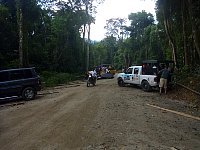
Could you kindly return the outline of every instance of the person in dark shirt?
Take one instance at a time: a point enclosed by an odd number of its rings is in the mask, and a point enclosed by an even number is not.
[[[161,74],[160,83],[159,82],[160,91],[160,95],[162,92],[162,88],[164,88],[165,92],[166,95],[167,93],[167,80],[170,74],[170,70],[169,72],[170,69],[166,67],[160,71],[159,72],[158,74]]]

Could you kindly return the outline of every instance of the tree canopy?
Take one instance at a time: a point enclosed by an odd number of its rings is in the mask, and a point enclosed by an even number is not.
[[[102,63],[108,63],[113,65],[120,70],[122,66],[127,67],[134,64],[141,64],[142,61],[148,59],[169,59],[174,61],[177,68],[182,68],[188,66],[193,67],[200,64],[200,20],[199,16],[200,6],[200,2],[196,0],[179,0],[175,1],[171,0],[156,0],[156,18],[150,13],[143,11],[135,13],[127,14],[128,20],[124,18],[112,18],[108,19],[105,25],[106,33],[105,38],[98,42],[91,42],[89,35],[86,38],[86,32],[90,33],[90,24],[95,22],[95,16],[97,5],[104,0],[70,0],[66,1],[54,0],[29,0],[25,1],[19,0],[0,0],[0,69],[23,66],[34,66],[42,70],[47,70],[61,72],[84,72],[86,68],[96,66]],[[129,21],[130,25],[125,24]]]

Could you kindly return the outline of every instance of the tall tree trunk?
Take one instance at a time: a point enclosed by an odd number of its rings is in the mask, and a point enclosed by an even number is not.
[[[150,45],[152,44],[145,46],[146,52],[146,60],[150,59],[149,58],[149,54],[151,45],[150,47]],[[149,41],[149,43],[150,43],[150,42]]]
[[[190,20],[192,27],[192,31],[194,42],[196,49],[197,52],[200,59],[200,40],[198,35],[199,35],[197,26],[195,20],[193,19],[192,4],[192,0],[188,0],[188,7]]]
[[[185,1],[183,0],[184,1],[181,0],[182,6],[182,24],[183,28],[182,26],[183,30],[183,38],[184,52],[184,63],[187,67],[189,64],[189,58],[188,51],[187,42],[186,27],[186,20],[185,20],[187,17],[186,13],[184,12],[186,12]]]
[[[19,13],[20,13],[19,17],[20,15],[19,24],[19,52],[20,62],[20,66],[23,66],[23,21],[22,23],[23,20],[22,11],[21,7]]]
[[[88,36],[87,49],[87,59],[86,70],[88,73],[89,63],[89,58],[90,44],[90,22],[88,25]]]
[[[126,69],[130,66],[130,56],[128,52],[125,52],[124,57],[124,61]]]
[[[85,23],[83,27],[83,31],[82,44],[82,52],[84,55],[84,59],[83,59],[85,63],[84,64],[84,68],[86,63],[85,55],[86,57],[85,50],[85,37],[86,29],[86,25]],[[87,69],[86,67],[86,71],[87,73]]]
[[[23,24],[23,67],[28,67],[29,65],[29,49],[28,42],[29,44],[28,36],[28,32],[27,25],[24,21]]]
[[[19,35],[19,66],[22,67],[24,65],[23,60],[23,18],[22,9],[21,0],[16,0],[17,14],[18,29]]]
[[[174,42],[169,28],[170,26],[169,21],[166,16],[164,8],[163,10],[164,22],[165,30],[169,40],[170,45],[172,49],[174,64],[175,64],[175,68],[178,68],[177,60],[176,47]]]
[[[86,72],[88,72],[89,64],[89,45],[90,39],[89,41],[90,35],[90,24],[88,24],[88,29],[89,27],[88,32],[88,39],[86,53]],[[86,3],[86,13],[88,21],[87,19],[88,22],[89,20],[89,11],[88,13],[89,0],[87,0]]]

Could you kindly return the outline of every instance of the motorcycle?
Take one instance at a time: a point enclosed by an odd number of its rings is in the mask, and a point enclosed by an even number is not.
[[[87,83],[87,87],[88,87],[92,84],[94,87],[96,84],[96,77],[91,75],[90,73],[88,76]]]

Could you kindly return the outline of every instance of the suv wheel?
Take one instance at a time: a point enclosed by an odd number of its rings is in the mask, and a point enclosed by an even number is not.
[[[151,87],[147,81],[142,81],[142,84],[141,85],[143,90],[147,92],[151,90]]]
[[[27,100],[31,100],[35,98],[36,94],[35,89],[31,87],[28,87],[24,89],[22,93],[22,95],[23,99]]]

